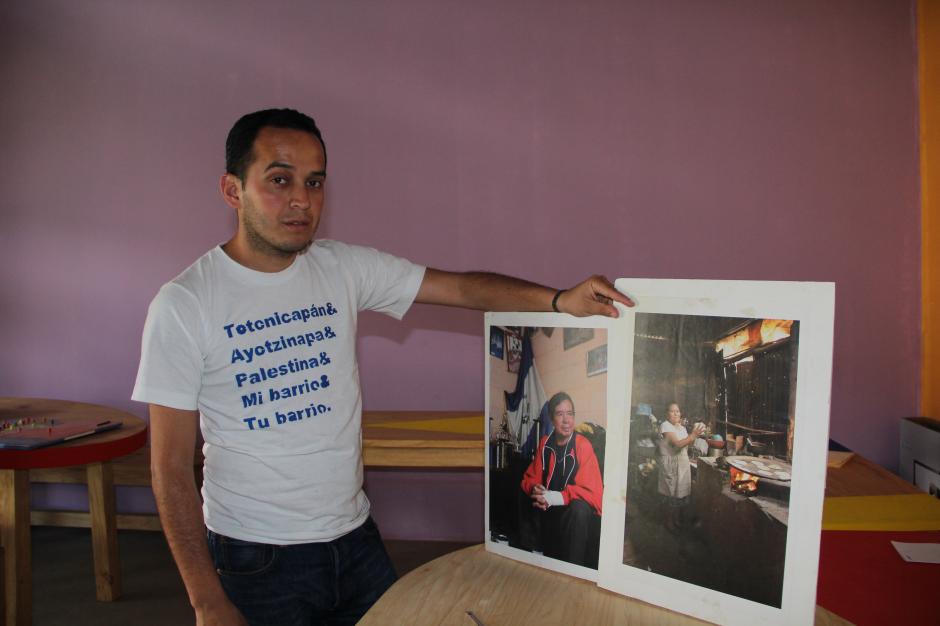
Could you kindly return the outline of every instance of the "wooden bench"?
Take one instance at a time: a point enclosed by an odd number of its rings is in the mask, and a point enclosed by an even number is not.
[[[429,469],[466,468],[483,469],[485,446],[483,435],[486,420],[481,412],[467,411],[364,411],[363,416],[363,463],[368,468],[422,468]],[[151,487],[150,448],[146,446],[131,454],[112,460],[113,484],[119,486]],[[32,510],[31,525],[77,527],[91,527],[88,512]],[[31,470],[29,476],[32,483],[86,484],[87,476],[85,465],[72,467]],[[151,530],[162,531],[157,514],[117,514],[116,519],[118,529]],[[197,484],[201,485],[203,458],[201,449],[196,449],[194,467]]]
[[[113,485],[120,486],[151,487],[150,459],[150,447],[146,446],[128,455],[115,459],[111,462],[113,473]],[[90,527],[90,513],[79,511],[32,510],[30,516],[31,525],[69,527]],[[31,483],[71,484],[87,484],[86,466],[59,467],[30,470],[29,477]],[[117,529],[147,530],[162,531],[158,516],[154,514],[116,514]],[[197,451],[194,466],[197,483],[201,485],[203,460],[201,451]]]

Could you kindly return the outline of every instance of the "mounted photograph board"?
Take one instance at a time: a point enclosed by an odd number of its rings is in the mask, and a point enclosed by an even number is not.
[[[610,324],[607,379],[609,387],[604,502],[598,576],[599,586],[656,605],[718,624],[812,624],[814,617],[819,546],[826,469],[833,340],[834,284],[828,283],[619,279],[616,286],[635,300],[635,308],[618,307],[622,316]],[[689,433],[699,421],[707,431],[701,439],[684,447],[695,463],[675,461],[678,448],[664,444],[665,421],[686,420]],[[695,466],[686,476],[685,464]]]
[[[602,478],[608,415],[624,413],[625,406],[611,405],[606,373],[600,362],[600,348],[607,345],[611,320],[604,317],[577,318],[562,314],[538,313],[486,313],[485,320],[486,341],[503,332],[508,338],[510,327],[521,340],[519,368],[509,372],[503,362],[490,354],[486,359],[486,402],[488,419],[485,503],[485,548],[497,554],[573,576],[596,581],[602,516],[603,488]],[[557,405],[558,412],[574,419],[574,435],[558,448],[558,464],[546,460],[555,453],[539,443],[555,439],[553,422],[547,411],[551,398],[562,392],[568,396]],[[532,486],[547,484],[570,498],[569,505],[542,510],[533,505]],[[614,402],[624,402],[624,395],[617,393]]]

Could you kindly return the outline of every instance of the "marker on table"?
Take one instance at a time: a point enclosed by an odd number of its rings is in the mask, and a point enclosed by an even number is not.
[[[96,433],[102,427],[113,423],[109,420],[107,420],[97,424],[95,428],[85,431],[64,437],[62,441],[68,441],[76,438],[85,436]]]

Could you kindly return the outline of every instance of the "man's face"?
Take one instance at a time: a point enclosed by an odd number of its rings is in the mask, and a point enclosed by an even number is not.
[[[575,420],[575,415],[572,401],[564,400],[555,407],[552,417],[552,421],[555,428],[555,433],[556,439],[560,442],[567,440],[573,432]]]
[[[300,130],[266,127],[261,129],[253,145],[253,159],[246,172],[237,207],[240,231],[252,254],[264,257],[290,258],[310,245],[317,229],[324,201],[325,155],[320,142],[309,133]]]

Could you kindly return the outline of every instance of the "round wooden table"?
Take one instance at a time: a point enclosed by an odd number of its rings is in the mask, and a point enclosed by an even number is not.
[[[99,405],[59,400],[0,397],[0,422],[27,417],[53,419],[56,425],[89,420],[121,422],[120,428],[33,450],[0,450],[0,541],[3,547],[4,610],[7,625],[31,624],[32,610],[30,536],[29,469],[84,465],[87,469],[87,477],[97,596],[102,601],[114,600],[122,594],[117,544],[113,476],[110,460],[130,453],[145,445],[147,438],[147,426],[143,420],[126,412]]]
[[[594,583],[530,565],[487,552],[481,544],[443,556],[410,572],[391,587],[359,622],[359,626],[382,626],[390,624],[473,626],[474,622],[466,613],[470,610],[484,626],[578,624],[589,624],[598,626],[622,624],[646,624],[682,626],[704,624],[705,622],[599,588]],[[817,606],[816,611],[816,626],[848,626],[848,622]]]

